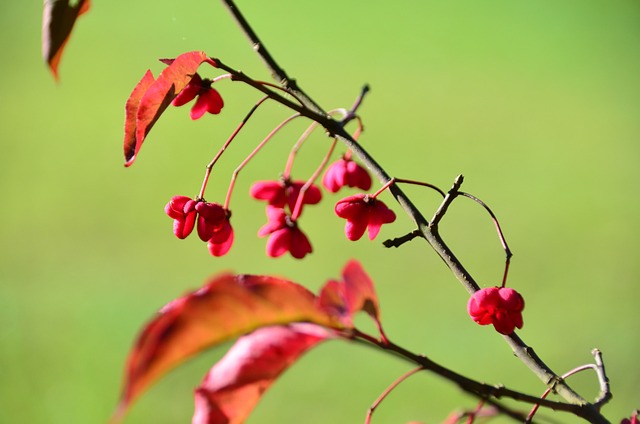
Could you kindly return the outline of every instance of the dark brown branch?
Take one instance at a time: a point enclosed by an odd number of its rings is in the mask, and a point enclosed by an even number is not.
[[[273,78],[278,82],[286,89],[296,95],[303,103],[306,107],[319,114],[326,115],[322,108],[316,103],[298,87],[296,81],[288,76],[284,70],[278,64],[273,58],[267,49],[265,45],[260,39],[235,4],[233,0],[222,0],[222,2],[227,8],[251,43],[254,51],[260,56],[271,73]]]

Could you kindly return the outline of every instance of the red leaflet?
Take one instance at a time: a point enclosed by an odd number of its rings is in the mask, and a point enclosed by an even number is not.
[[[127,100],[125,107],[124,142],[124,152],[125,158],[131,158],[131,163],[126,163],[125,166],[129,166],[133,161],[133,159],[140,147],[136,140],[137,121],[136,120],[137,114],[141,99],[149,88],[155,81],[154,77],[150,70],[148,70],[136,86]]]
[[[360,311],[364,311],[373,318],[381,333],[384,337],[381,326],[380,319],[379,303],[372,281],[358,261],[352,260],[347,263],[342,272],[343,281],[339,282],[331,279],[322,289],[318,298],[318,304],[330,314],[339,317],[343,325],[348,328],[353,328],[353,316]]]
[[[240,338],[220,361],[213,366],[195,393],[195,409],[192,424],[238,424],[245,421],[264,393],[279,376],[305,352],[319,343],[334,336],[329,332],[316,324],[297,323],[285,326],[264,327]]]
[[[209,59],[204,52],[195,51],[182,54],[172,61],[161,73],[155,81],[151,81],[146,74],[133,91],[127,103],[125,123],[125,137],[124,142],[125,166],[131,166],[146,136],[157,120],[175,97],[193,78],[199,66],[205,61],[215,67],[214,62]]]
[[[43,56],[55,78],[58,79],[58,66],[65,46],[68,40],[77,18],[89,10],[90,6],[90,0],[81,0],[77,1],[75,6],[71,6],[68,0],[45,0],[43,11],[42,38],[42,48]]]
[[[163,374],[203,350],[260,327],[295,322],[309,322],[331,328],[341,328],[340,324],[316,305],[314,295],[302,286],[282,279],[266,276],[224,275],[216,278],[199,290],[177,299],[165,306],[153,320],[144,328],[128,358],[123,394],[115,419],[120,419],[134,400]]]
[[[357,261],[351,259],[346,265],[342,272],[344,284],[344,291],[346,300],[352,313],[359,311],[363,311],[370,315],[379,324],[380,317],[379,304],[372,280]]]

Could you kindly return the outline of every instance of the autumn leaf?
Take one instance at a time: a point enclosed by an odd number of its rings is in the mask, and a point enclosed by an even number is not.
[[[48,65],[56,80],[58,80],[58,67],[62,54],[75,23],[79,16],[87,12],[90,7],[90,0],[79,0],[75,6],[71,6],[68,0],[45,0],[43,10],[42,35],[42,47],[43,57]]]
[[[358,262],[352,260],[343,268],[343,281],[328,282],[318,298],[301,285],[276,277],[248,275],[224,275],[216,277],[200,289],[170,302],[145,326],[134,345],[127,362],[123,393],[113,421],[119,422],[135,399],[153,383],[168,371],[202,351],[234,338],[253,332],[241,338],[220,362],[213,367],[196,394],[196,416],[198,424],[223,422],[238,423],[243,421],[259,400],[262,393],[305,351],[326,338],[333,337],[345,337],[349,340],[353,325],[352,316],[362,310],[372,315],[380,329],[383,340],[378,303],[372,282]],[[225,421],[215,421],[225,416]]]
[[[375,321],[379,322],[380,316],[379,304],[372,280],[357,261],[351,260],[345,267],[342,272],[343,276],[345,297],[350,309],[353,313],[363,311],[369,314]]]
[[[149,88],[155,81],[155,79],[150,70],[148,70],[132,92],[127,101],[125,107],[125,123],[124,130],[125,134],[124,143],[124,151],[125,157],[129,157],[133,158],[139,148],[136,143],[136,126],[137,114],[141,99]]]
[[[340,317],[342,323],[347,327],[353,327],[353,317],[357,312],[364,311],[372,317],[384,337],[381,326],[379,304],[373,283],[360,264],[356,260],[351,260],[344,268],[342,273],[343,281],[330,280],[322,289],[318,299],[318,304],[332,315]]]
[[[275,326],[262,328],[238,339],[225,356],[212,367],[195,393],[195,409],[192,424],[239,424],[245,421],[264,393],[279,376],[305,352],[319,343],[334,336],[331,332],[317,325],[306,323],[298,323],[285,326]]]
[[[214,62],[206,56],[205,52],[197,51],[181,54],[173,60],[163,62],[169,64],[160,74],[156,80],[152,81],[147,77],[153,78],[149,70],[132,92],[126,104],[124,148],[125,160],[125,166],[130,166],[134,161],[148,133],[164,111],[175,97],[192,79],[200,65],[205,61],[215,67]]]
[[[238,275],[224,275],[216,278],[201,289],[173,301],[160,310],[159,314],[144,328],[128,358],[123,395],[114,419],[118,421],[137,397],[163,374],[203,350],[261,327],[296,322],[310,322],[330,328],[341,329],[339,323],[316,305],[314,295],[302,286],[279,278],[264,276]]]

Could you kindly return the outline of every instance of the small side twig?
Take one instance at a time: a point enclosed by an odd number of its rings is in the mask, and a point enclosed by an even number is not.
[[[382,245],[387,248],[393,247],[397,248],[406,243],[416,238],[420,237],[424,237],[419,229],[417,229],[403,236],[391,239],[385,240]]]
[[[458,191],[464,180],[463,175],[458,175],[454,181],[453,185],[444,198],[439,208],[438,208],[430,222],[429,227],[433,229],[437,228],[440,221],[442,219],[448,208],[453,201],[461,192]]]
[[[596,367],[592,364],[587,364],[576,368],[564,374],[561,378],[564,379],[569,377],[582,371],[589,369],[593,369]],[[539,408],[540,404],[536,404],[532,409],[524,422],[526,424],[530,424],[534,416]],[[546,399],[547,396],[552,392],[552,388],[547,388],[540,398],[541,400]]]
[[[598,410],[612,398],[609,385],[609,381],[604,368],[601,351],[598,349],[593,349],[592,354],[595,359],[595,364],[587,364],[576,368],[568,372],[561,376],[562,379],[567,378],[584,370],[593,369],[597,375],[600,386],[600,393],[592,406]],[[524,423],[530,423],[533,417],[539,408],[539,404],[536,404],[532,409]],[[541,399],[545,399],[552,390],[552,388],[548,388],[541,397]]]
[[[598,410],[612,398],[612,394],[610,390],[609,380],[606,373],[603,360],[601,351],[596,348],[592,350],[592,354],[595,359],[595,371],[597,375],[600,385],[600,392],[594,403],[595,408]]]
[[[354,103],[344,118],[342,119],[341,124],[344,126],[352,120],[356,118],[356,113],[358,108],[360,107],[365,96],[370,90],[369,84],[365,84],[361,90],[360,94],[359,94]]]

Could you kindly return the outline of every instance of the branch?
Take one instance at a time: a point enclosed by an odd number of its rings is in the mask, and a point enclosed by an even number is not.
[[[282,85],[285,89],[298,97],[306,107],[317,113],[325,115],[324,110],[298,87],[296,81],[288,76],[284,70],[277,63],[268,51],[265,45],[261,41],[235,4],[233,0],[222,0],[223,5],[225,5],[251,43],[254,51],[260,56],[271,73],[273,78]]]
[[[379,348],[392,353],[404,360],[419,366],[423,369],[434,373],[455,384],[462,390],[480,399],[496,399],[507,398],[530,404],[543,406],[558,411],[570,412],[591,422],[600,423],[609,423],[604,417],[600,420],[593,416],[591,410],[583,405],[554,401],[530,395],[507,388],[501,385],[492,385],[480,382],[460,374],[441,365],[423,355],[418,355],[388,340],[383,342],[355,329],[354,334],[355,340],[370,345],[374,345]]]
[[[292,102],[243,74],[228,67],[216,59],[213,59],[221,68],[232,74],[234,80],[246,83],[266,94],[271,98],[308,118],[317,122],[325,128],[331,137],[336,137],[352,151],[378,179],[383,185],[391,182],[391,177],[378,163],[345,129],[343,123],[336,121],[326,114],[320,106],[301,90],[276,62],[242,15],[232,0],[222,0],[252,43],[256,51],[277,80],[289,91],[302,101],[302,106]],[[447,265],[454,275],[471,295],[479,290],[479,286],[439,235],[437,228],[438,222],[455,196],[458,187],[454,184],[449,201],[445,200],[441,206],[441,211],[434,216],[435,225],[431,225],[404,192],[395,183],[390,185],[389,190],[399,204],[414,221],[422,235]],[[573,390],[536,355],[514,332],[513,334],[504,337],[517,357],[528,367],[551,389],[578,408],[576,414],[594,423],[608,423],[595,406],[589,403]]]
[[[343,127],[340,122],[334,120],[328,116],[319,114],[286,98],[242,73],[231,68],[218,59],[211,58],[219,68],[231,73],[234,81],[240,81],[251,86],[267,95],[275,101],[322,125],[330,135],[337,138],[346,145],[379,180],[383,184],[389,183],[392,179],[387,173],[377,162]],[[480,288],[471,275],[464,267],[444,241],[439,234],[437,225],[432,226],[397,184],[390,184],[389,189],[396,200],[409,216],[413,219],[422,235],[446,264],[454,275],[470,294],[475,293]],[[570,403],[590,409],[597,419],[591,422],[609,423],[596,409],[572,389],[537,356],[532,348],[528,346],[514,333],[507,336],[503,336],[512,349],[515,355],[540,379],[549,387]],[[444,210],[441,216],[455,196],[450,190],[449,200],[445,199],[440,208]],[[456,188],[456,183],[452,189]]]
[[[430,227],[433,229],[437,228],[440,221],[448,209],[448,208],[455,198],[460,194],[459,189],[462,184],[464,180],[464,175],[458,175],[454,181],[454,183],[452,187],[446,195],[443,200],[440,206],[435,213],[431,221]]]

